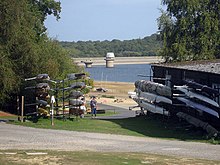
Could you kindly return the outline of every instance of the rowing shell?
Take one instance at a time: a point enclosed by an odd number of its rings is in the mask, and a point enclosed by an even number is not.
[[[205,106],[202,105],[194,102],[185,98],[181,97],[177,97],[178,100],[184,103],[188,106],[197,110],[202,111],[203,111],[218,118],[219,118],[219,114],[214,110]]]
[[[140,101],[139,104],[140,107],[144,108],[144,109],[153,113],[161,114],[164,115],[169,116],[169,112],[163,108],[154,104],[149,103],[144,101]]]
[[[186,86],[187,86],[194,89],[199,90],[203,92],[205,92],[209,94],[219,95],[219,94],[218,90],[212,88],[205,85],[200,84],[193,81],[190,81],[184,80],[186,84]]]
[[[172,100],[163,96],[161,96],[151,93],[147,92],[143,92],[139,91],[139,96],[140,98],[145,100],[149,102],[163,103],[172,104]]]
[[[187,87],[188,86],[174,86],[176,89],[184,93],[186,93],[184,94],[190,98],[196,98],[200,100],[210,104],[216,107],[219,107],[219,104],[213,100],[209,98],[199,94],[193,92],[188,90]]]

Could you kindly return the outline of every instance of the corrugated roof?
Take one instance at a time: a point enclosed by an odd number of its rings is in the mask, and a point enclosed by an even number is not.
[[[169,63],[164,64],[166,63],[160,64],[154,64],[151,66],[162,66],[166,67],[182,69],[189,70],[205,72],[211,73],[220,74],[220,59],[216,60],[208,61],[193,61],[187,62],[175,63],[171,63],[167,64]]]

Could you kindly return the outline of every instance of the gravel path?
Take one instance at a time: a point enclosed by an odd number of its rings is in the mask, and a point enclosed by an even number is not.
[[[94,133],[89,133],[69,131],[59,130],[55,130],[41,129],[12,125],[4,123],[0,123],[0,150],[13,149],[17,149],[21,150],[25,149],[46,150],[56,150],[79,151],[86,150],[90,151],[107,152],[140,152],[153,153],[167,155],[172,155],[191,158],[200,158],[214,160],[220,160],[220,145],[213,145],[200,143],[177,141],[173,141],[150,138],[117,135]]]

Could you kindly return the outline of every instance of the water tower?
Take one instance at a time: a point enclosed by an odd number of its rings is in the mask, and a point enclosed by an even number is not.
[[[114,67],[114,64],[115,56],[113,52],[110,52],[106,54],[106,59],[105,57],[106,63],[106,67],[109,68]]]

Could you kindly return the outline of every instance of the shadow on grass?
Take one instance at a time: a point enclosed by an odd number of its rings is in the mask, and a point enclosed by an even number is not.
[[[37,120],[22,123],[20,122],[15,122],[14,124],[38,128],[52,129],[74,131],[93,132],[100,133],[117,134],[135,136],[150,137],[155,138],[180,140],[185,141],[195,141],[206,142],[214,144],[220,144],[220,139],[211,139],[207,137],[207,133],[202,129],[196,128],[183,121],[180,122],[177,118],[173,119],[169,118],[164,118],[158,115],[152,115],[148,116],[142,116],[133,118],[108,120],[100,119],[97,120],[90,117],[86,117],[82,119],[80,118],[76,118],[65,120],[62,118],[53,120],[55,124],[52,127],[50,118],[45,119],[41,118]]]
[[[153,116],[143,116],[132,118],[123,119],[115,120],[107,120],[119,125],[123,128],[144,136],[156,138],[171,139],[173,139],[185,141],[207,141],[211,139],[207,137],[207,136],[206,132],[204,130],[197,128],[194,127],[185,122],[181,121],[181,122],[177,119],[172,119],[164,118],[161,116],[155,115],[151,115]],[[220,144],[220,140],[217,139],[217,144]]]

